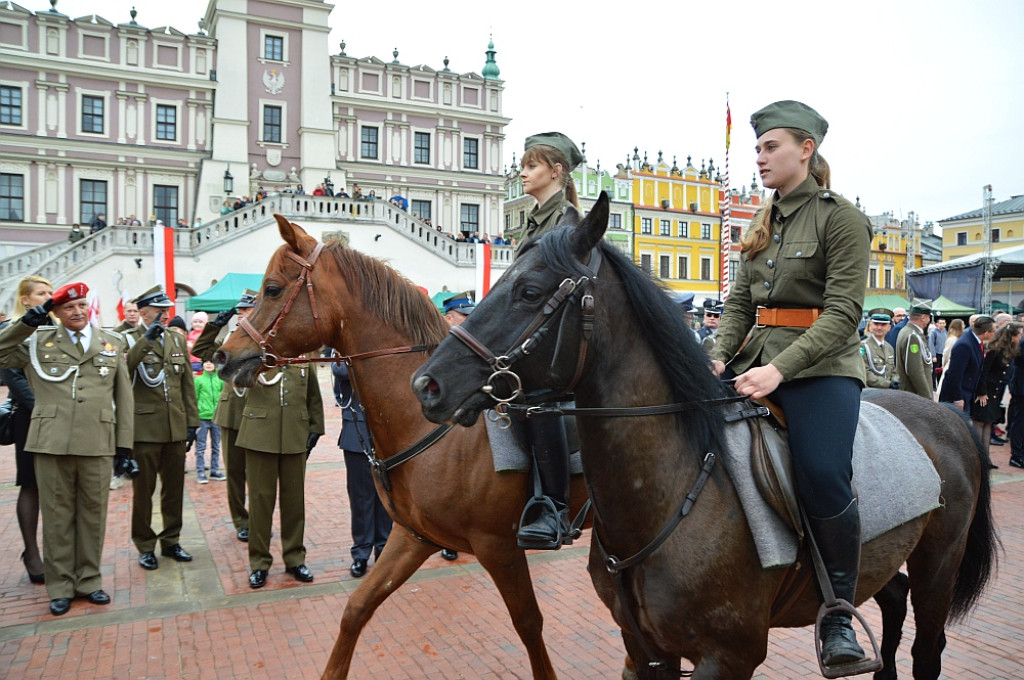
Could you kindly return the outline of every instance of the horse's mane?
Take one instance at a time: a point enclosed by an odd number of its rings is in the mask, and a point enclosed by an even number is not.
[[[347,247],[341,241],[330,241],[325,244],[324,250],[332,255],[342,274],[353,288],[358,288],[363,306],[369,310],[377,312],[385,323],[408,337],[413,344],[438,345],[448,334],[448,324],[428,297],[404,276],[388,265],[379,260]]]
[[[677,304],[669,296],[664,288],[653,280],[615,247],[602,238],[599,247],[606,264],[612,268],[620,279],[630,306],[636,312],[638,332],[653,352],[676,402],[700,402],[727,396],[727,391],[720,379],[711,372],[707,355],[697,342],[691,329],[685,325]],[[537,243],[546,266],[561,274],[578,276],[588,273],[572,252],[571,238],[574,227],[564,226],[549,232]],[[719,411],[708,405],[681,415],[687,422],[687,431],[692,435],[701,455],[719,445],[723,422]]]

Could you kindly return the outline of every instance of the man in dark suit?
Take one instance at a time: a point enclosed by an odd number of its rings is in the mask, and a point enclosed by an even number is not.
[[[1024,469],[1024,340],[1020,345],[1021,351],[1011,364],[1008,376],[1008,387],[1011,398],[1007,417],[1009,442],[1011,446],[1010,466]]]
[[[969,413],[981,371],[984,354],[984,343],[990,341],[995,333],[995,323],[992,317],[983,315],[976,318],[971,327],[965,330],[963,334],[952,347],[950,359],[946,369],[940,394],[939,401],[953,403]]]

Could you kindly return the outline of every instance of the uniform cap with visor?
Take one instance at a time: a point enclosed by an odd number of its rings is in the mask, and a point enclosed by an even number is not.
[[[245,288],[239,301],[235,306],[238,308],[251,308],[255,306],[255,302],[258,294],[257,291]]]
[[[802,130],[812,135],[816,146],[820,146],[828,128],[828,122],[815,110],[803,103],[791,100],[783,100],[768,105],[751,115],[751,123],[757,137],[773,129],[780,128],[792,128]]]
[[[542,145],[551,147],[562,153],[568,162],[570,167],[565,170],[570,171],[582,163],[584,159],[582,154],[574,143],[564,134],[557,132],[548,132],[533,135],[526,138],[524,146],[524,151],[529,149],[534,146]]]
[[[133,300],[139,309],[148,306],[163,308],[173,307],[174,303],[170,300],[161,287],[157,285],[144,292]]]

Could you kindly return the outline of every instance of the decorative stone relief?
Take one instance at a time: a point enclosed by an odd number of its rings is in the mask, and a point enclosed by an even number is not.
[[[52,131],[56,130],[58,121],[58,105],[56,93],[48,92],[46,99],[46,122],[48,130]]]
[[[128,138],[133,139],[137,137],[138,119],[137,102],[133,100],[128,103],[126,114],[126,120],[125,131]]]
[[[264,179],[274,182],[280,182],[285,180],[287,176],[283,170],[275,169],[266,169],[262,174]]]
[[[59,55],[59,47],[60,43],[58,31],[55,29],[50,29],[47,33],[47,53],[51,55]]]
[[[266,152],[266,157],[269,165],[275,167],[280,164],[282,155],[280,148],[268,148]],[[267,174],[265,171],[264,175],[266,178]]]
[[[128,65],[138,65],[138,43],[134,40],[130,40],[127,45],[127,50],[126,57]]]
[[[267,92],[270,94],[275,95],[280,94],[283,90],[285,86],[285,78],[283,72],[278,72],[275,68],[268,72],[266,70],[263,75],[263,83]]]
[[[58,212],[58,189],[57,174],[55,165],[51,163],[46,166],[45,178],[46,183],[45,200],[45,212],[50,214]]]
[[[206,50],[198,50],[196,57],[196,73],[201,74],[205,74],[207,70],[207,55]]]

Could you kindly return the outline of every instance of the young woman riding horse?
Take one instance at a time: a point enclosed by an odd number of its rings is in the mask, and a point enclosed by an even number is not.
[[[804,553],[789,567],[764,568],[732,476],[714,462],[725,449],[722,405],[731,401],[668,295],[603,237],[608,221],[608,198],[602,195],[578,227],[574,218],[525,249],[461,327],[464,332],[445,340],[413,377],[413,388],[430,420],[472,424],[484,408],[527,413],[527,417],[548,418],[553,410],[518,403],[520,394],[557,393],[574,381],[583,468],[595,511],[589,571],[596,590],[622,629],[624,643],[640,677],[663,680],[677,676],[681,657],[692,661],[696,680],[750,679],[767,654],[769,628],[814,624],[822,599],[809,576],[789,595],[791,580],[814,570]],[[912,394],[873,389],[863,396],[893,419],[890,440],[921,448],[936,472],[936,507],[874,537],[863,546],[855,605],[874,595],[883,613],[880,678],[893,679],[909,584],[917,624],[913,649],[915,679],[939,678],[946,621],[969,613],[990,576],[997,542],[991,521],[989,483],[978,444],[961,414]],[[749,443],[733,453],[740,460],[749,460]],[[824,404],[804,405],[820,414]],[[905,562],[910,578],[898,573]],[[507,385],[521,386],[517,395]]]

